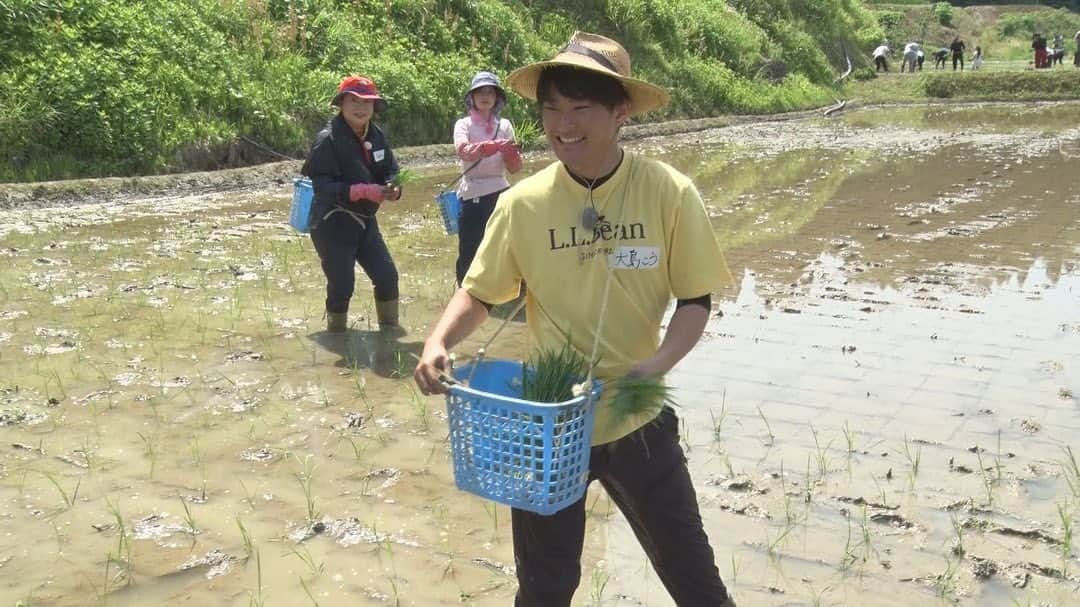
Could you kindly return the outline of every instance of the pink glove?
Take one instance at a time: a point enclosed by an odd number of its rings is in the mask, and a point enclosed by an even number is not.
[[[520,152],[519,146],[515,141],[508,139],[499,139],[495,141],[499,144],[499,148],[500,152],[506,153],[515,152]]]
[[[480,153],[482,157],[489,157],[499,152],[501,148],[501,142],[506,140],[490,140],[477,144],[477,149]]]
[[[383,186],[376,184],[357,183],[350,186],[349,193],[349,200],[355,202],[362,199],[378,203],[382,202],[385,196]]]
[[[516,143],[509,141],[501,150],[502,156],[506,167],[509,172],[515,173],[522,168],[522,159],[520,149]]]

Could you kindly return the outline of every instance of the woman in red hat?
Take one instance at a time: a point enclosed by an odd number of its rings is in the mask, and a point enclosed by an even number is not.
[[[311,236],[327,280],[327,292],[325,304],[328,332],[342,332],[347,328],[349,303],[355,287],[355,264],[359,263],[374,285],[375,306],[380,328],[398,328],[398,272],[378,227],[376,214],[382,202],[399,200],[401,189],[391,185],[399,169],[384,132],[371,121],[374,114],[385,110],[387,105],[373,81],[363,76],[349,76],[342,81],[331,103],[341,109],[317,136],[301,172],[311,179],[314,191]]]

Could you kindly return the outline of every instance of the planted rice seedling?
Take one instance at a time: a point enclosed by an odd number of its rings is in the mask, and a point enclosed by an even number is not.
[[[1080,497],[1080,465],[1070,446],[1066,445],[1062,448],[1066,458],[1060,463],[1066,482],[1073,497]]]
[[[235,519],[241,535],[243,549],[246,560],[250,559],[254,550],[254,545],[250,534],[239,515],[237,515]]]
[[[774,443],[775,437],[771,429],[771,427],[768,421],[760,407],[758,407],[757,411],[765,426],[768,438],[768,442],[766,444],[771,446]]]
[[[324,571],[324,563],[320,562],[316,562],[313,556],[307,546],[299,543],[298,547],[292,548],[290,553],[298,558],[307,566],[310,579],[318,578]]]
[[[42,471],[42,476],[43,474],[55,488],[60,495],[64,503],[64,507],[63,510],[67,510],[73,507],[74,503],[77,498],[79,489],[81,486],[81,479],[77,479],[76,487],[70,493],[62,487],[59,481],[50,473]]]
[[[1067,500],[1064,504],[1056,504],[1056,508],[1062,528],[1061,551],[1063,563],[1063,569],[1067,570],[1069,560],[1072,554],[1073,525],[1072,516]]]

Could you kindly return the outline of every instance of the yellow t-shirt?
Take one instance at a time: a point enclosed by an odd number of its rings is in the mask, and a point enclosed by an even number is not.
[[[724,285],[727,269],[700,196],[690,179],[662,162],[627,152],[617,172],[591,194],[601,220],[590,232],[582,226],[582,212],[588,204],[588,189],[574,180],[559,161],[503,192],[488,223],[483,240],[462,286],[474,297],[490,304],[506,303],[518,295],[522,279],[528,284],[526,306],[529,335],[533,348],[560,349],[569,341],[588,361],[596,334],[600,330],[596,376],[607,381],[621,377],[635,364],[653,355],[659,346],[660,323],[672,298],[686,299],[704,296]],[[616,419],[604,399],[598,404],[592,444],[608,443],[627,435],[653,419],[659,410],[629,419]],[[614,268],[606,310],[601,319],[601,308],[609,267]]]

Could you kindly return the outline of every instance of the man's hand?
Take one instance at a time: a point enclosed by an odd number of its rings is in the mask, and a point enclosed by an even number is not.
[[[400,186],[396,186],[389,184],[383,188],[384,200],[396,201],[400,199],[402,194],[402,190]]]
[[[440,377],[446,375],[449,369],[449,355],[445,347],[440,343],[429,341],[425,343],[424,349],[419,361],[414,370],[414,379],[424,395],[446,393],[446,386],[440,381]]]

